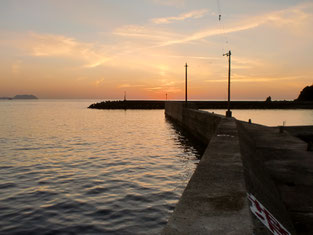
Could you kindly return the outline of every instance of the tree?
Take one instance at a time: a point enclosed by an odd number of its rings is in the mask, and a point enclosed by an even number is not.
[[[313,101],[313,85],[309,86],[306,86],[300,93],[297,99],[295,100],[298,101]]]
[[[266,102],[271,102],[271,96],[270,96],[266,98]]]

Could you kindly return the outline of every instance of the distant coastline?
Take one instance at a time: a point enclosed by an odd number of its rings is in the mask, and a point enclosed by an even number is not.
[[[39,98],[33,95],[17,95],[13,97],[0,97],[0,99],[4,100],[8,100],[21,99],[37,99]]]
[[[271,96],[267,97],[265,101],[231,101],[230,105],[230,109],[313,109],[313,84],[312,86],[308,86],[303,89],[297,99],[293,101],[272,101]],[[105,101],[98,103],[91,104],[88,108],[95,109],[164,109],[167,101],[161,100],[126,100],[125,96],[125,100],[111,101]],[[186,103],[182,101],[169,101],[172,102],[179,102],[183,103],[189,107],[199,109],[228,109],[228,101],[189,101]]]
[[[313,109],[313,101],[268,101],[231,101],[231,109]],[[128,100],[126,101],[106,101],[98,103],[92,104],[87,108],[96,109],[164,109],[166,102],[180,102],[185,103],[182,101],[159,101],[137,100]],[[187,105],[193,108],[204,109],[227,109],[227,101],[189,101]]]

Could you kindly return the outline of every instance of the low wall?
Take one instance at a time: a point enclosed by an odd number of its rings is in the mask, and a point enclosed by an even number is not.
[[[277,128],[270,128],[265,126],[253,125],[241,122],[239,126],[239,136],[253,141],[254,145],[253,152],[247,153],[246,151],[249,147],[243,147],[242,150],[243,161],[249,171],[250,176],[247,179],[249,191],[254,193],[258,198],[275,217],[293,234],[313,234],[313,153],[307,150],[307,143],[291,135],[287,131],[282,132]],[[240,145],[244,145],[248,141],[242,140]],[[255,167],[248,166],[254,161]],[[249,179],[255,179],[250,182]]]
[[[263,128],[259,125],[247,124],[236,120],[239,136],[240,152],[242,161],[244,168],[244,175],[247,193],[257,199],[263,206],[266,210],[270,212],[273,217],[291,234],[295,234],[295,229],[290,216],[284,204],[281,199],[279,190],[277,188],[275,182],[271,178],[264,166],[263,161],[259,156],[258,146],[256,142],[255,135],[251,133],[251,128],[256,129]],[[254,234],[266,234],[268,230],[257,216],[253,216],[254,226]],[[261,210],[260,214],[265,216],[264,210]],[[267,140],[271,141],[273,140],[269,139]]]
[[[163,231],[162,234],[253,234],[253,222],[250,215],[246,192],[242,162],[240,156],[239,140],[235,120],[231,118],[222,118],[215,129],[215,133],[212,137],[208,146],[175,209],[174,212]]]
[[[188,184],[172,215],[163,231],[163,234],[273,234],[313,234],[313,169],[313,153],[307,151],[307,144],[285,132],[281,133],[278,129],[237,121],[236,119],[188,108],[183,103],[173,102],[167,102],[165,114],[180,124],[203,143],[209,143],[194,174]]]
[[[212,137],[215,133],[218,125],[224,116],[220,115],[214,114],[207,112],[194,109],[192,104],[186,108],[185,103],[181,102],[166,102],[165,107],[165,114],[184,127],[192,135],[202,143],[207,145]]]

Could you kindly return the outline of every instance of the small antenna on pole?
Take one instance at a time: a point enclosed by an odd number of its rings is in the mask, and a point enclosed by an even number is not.
[[[124,91],[124,101],[126,101],[126,91]]]
[[[168,94],[166,92],[166,100],[167,102],[167,98]]]

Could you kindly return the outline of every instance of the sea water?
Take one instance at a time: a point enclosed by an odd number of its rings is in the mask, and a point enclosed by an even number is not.
[[[87,108],[94,100],[13,100],[9,101],[0,101],[0,234],[156,234],[161,232],[192,174],[204,149],[190,138],[186,137],[185,133],[166,118],[163,110],[96,110]],[[272,126],[279,125],[313,125],[313,110],[233,110],[233,116],[239,119]],[[224,114],[226,110],[207,110],[211,112]]]
[[[164,110],[95,110],[86,108],[95,101],[63,100],[46,100],[16,101],[0,101],[0,234],[155,234],[159,233],[167,221],[196,166],[202,153],[164,115]]]
[[[252,109],[233,109],[232,112],[232,116],[237,119],[248,122],[250,118],[252,123],[254,123],[269,126],[300,126],[313,125],[313,110],[311,109]],[[213,112],[217,114],[225,115],[227,110],[219,109],[204,109],[204,111]]]

